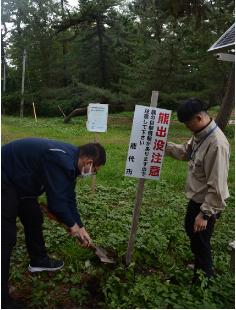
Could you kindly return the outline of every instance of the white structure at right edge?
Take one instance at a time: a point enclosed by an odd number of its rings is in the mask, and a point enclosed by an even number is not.
[[[125,172],[125,176],[133,177],[156,180],[160,180],[161,169],[163,161],[167,139],[171,114],[170,110],[156,108],[144,106],[136,105],[135,110],[131,135],[130,140]]]

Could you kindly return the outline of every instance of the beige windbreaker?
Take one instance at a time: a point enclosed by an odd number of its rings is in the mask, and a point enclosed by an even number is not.
[[[223,210],[226,204],[225,201],[229,196],[227,181],[228,176],[230,148],[227,140],[221,129],[216,124],[213,119],[208,126],[198,133],[197,133],[188,141],[183,145],[168,142],[166,148],[166,154],[180,160],[188,160],[188,173],[185,190],[187,198],[191,199],[197,203],[202,203],[200,210],[209,215],[215,214]]]

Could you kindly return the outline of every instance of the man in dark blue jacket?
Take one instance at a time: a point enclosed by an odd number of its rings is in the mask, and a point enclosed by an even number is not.
[[[46,271],[54,271],[63,267],[63,261],[53,259],[47,256],[42,230],[43,218],[41,210],[37,200],[38,196],[45,192],[47,197],[48,208],[50,212],[58,218],[61,222],[67,226],[72,236],[78,235],[82,241],[84,246],[89,246],[91,242],[90,237],[84,227],[77,209],[75,189],[76,182],[76,178],[88,176],[95,174],[106,161],[106,154],[104,149],[100,144],[96,143],[86,144],[80,147],[76,147],[72,145],[59,141],[37,138],[26,138],[14,141],[7,144],[2,147],[2,210],[1,208],[2,219],[2,308],[14,308],[14,300],[9,296],[8,287],[9,270],[11,253],[16,241],[16,218],[19,217],[24,227],[26,245],[30,259],[30,263],[28,268],[30,272]]]

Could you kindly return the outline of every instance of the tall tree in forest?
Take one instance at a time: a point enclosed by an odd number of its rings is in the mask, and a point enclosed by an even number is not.
[[[6,55],[5,57],[6,42],[7,28],[6,23],[2,17],[1,39],[1,67],[2,85],[2,90],[4,94],[6,90],[6,80],[7,68]]]
[[[62,45],[63,62],[63,84],[65,87],[68,83],[68,77],[66,61],[67,45],[67,40],[66,42],[64,34],[63,32]],[[65,0],[60,0],[61,2],[61,8],[62,20],[64,20],[66,15],[65,14],[65,9],[64,4],[68,2]]]
[[[57,58],[55,55],[57,52],[54,45],[55,41],[53,37],[54,32],[51,26],[52,21],[56,14],[58,15],[59,4],[56,3],[52,0],[16,0],[12,11],[13,17],[13,27],[11,37],[12,46],[9,48],[10,56],[12,60],[12,64],[17,68],[21,67],[22,58],[24,47],[27,50],[28,60],[27,72],[30,76],[31,81],[34,87],[45,85],[53,85],[55,82],[53,77],[52,79],[52,67]]]
[[[139,41],[139,47],[133,61],[132,65],[127,68],[127,77],[123,81],[123,89],[127,92],[131,92],[138,98],[145,98],[152,89],[158,89],[169,95],[173,94],[173,98],[182,97],[192,95],[199,95],[204,99],[208,99],[210,103],[215,103],[219,102],[222,91],[222,86],[228,71],[223,70],[227,68],[227,64],[219,64],[212,56],[207,53],[210,43],[220,27],[226,22],[232,20],[232,13],[230,14],[230,6],[225,8],[224,20],[219,14],[221,5],[218,8],[208,1],[191,2],[181,1],[145,1],[135,0],[130,5],[130,10],[138,17],[136,21],[139,27],[140,40]],[[137,87],[137,77],[143,82]]]
[[[1,51],[2,69],[6,69],[7,63],[6,58],[7,53],[7,49],[9,45],[10,41],[12,44],[12,37],[8,38],[6,41],[7,35],[7,33],[9,37],[11,31],[7,31],[7,26],[5,26],[9,23],[14,25],[16,29],[15,31],[17,31],[21,40],[18,41],[22,42],[23,41],[22,37],[22,33],[20,27],[21,21],[22,23],[21,14],[22,6],[24,5],[22,1],[22,3],[21,7],[19,1],[15,0],[17,1],[9,0],[10,1],[3,0],[1,4],[2,13],[2,17],[1,22],[2,22],[1,41]],[[23,51],[22,44],[19,44],[19,49],[22,57]],[[22,58],[21,56],[21,60],[22,62]],[[17,64],[20,64],[20,60],[19,63]],[[9,54],[8,57],[9,59]]]
[[[54,27],[58,29],[58,32],[64,31],[69,28],[75,28],[79,34],[77,41],[78,45],[77,46],[79,50],[79,61],[80,79],[85,82],[95,84],[102,87],[108,87],[110,84],[108,65],[109,55],[108,51],[111,40],[108,35],[108,31],[110,20],[110,14],[115,11],[112,9],[122,1],[116,0],[97,1],[79,0],[79,11],[71,16],[66,20],[63,21],[58,25]]]
[[[232,68],[229,77],[227,85],[223,99],[220,108],[219,112],[216,118],[216,122],[221,129],[224,130],[229,121],[232,111],[235,105],[235,66],[233,63]]]

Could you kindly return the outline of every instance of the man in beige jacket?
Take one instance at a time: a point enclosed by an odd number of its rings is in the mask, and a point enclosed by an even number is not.
[[[227,181],[229,165],[229,144],[225,136],[213,119],[211,119],[207,113],[206,105],[200,99],[192,98],[183,103],[179,108],[177,112],[178,120],[186,125],[189,130],[193,132],[192,138],[183,145],[167,142],[166,154],[180,160],[184,160],[188,161],[188,172],[185,190],[187,197],[189,201],[185,218],[185,230],[190,239],[191,249],[195,258],[193,284],[198,280],[197,270],[201,268],[209,279],[213,275],[211,249],[210,240],[213,232],[215,221],[225,207],[225,201],[229,196]]]

